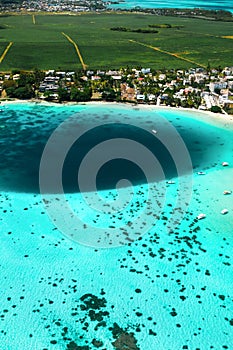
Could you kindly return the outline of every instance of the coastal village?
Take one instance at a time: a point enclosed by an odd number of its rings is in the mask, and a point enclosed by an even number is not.
[[[118,70],[56,71],[54,70],[42,71],[37,70],[30,72],[13,71],[12,73],[0,73],[0,86],[1,100],[12,99],[35,99],[60,103],[66,102],[106,101],[127,102],[137,104],[152,104],[158,106],[163,106],[191,108],[221,113],[233,114],[233,67],[226,67],[223,69],[214,69],[194,68],[186,70],[164,70],[156,71],[149,68],[123,68]]]
[[[106,3],[101,0],[83,0],[79,1],[67,0],[57,0],[49,1],[45,0],[41,1],[32,1],[28,0],[30,1],[2,2],[0,5],[0,11],[2,12],[6,11],[17,12],[22,12],[26,11],[33,12],[50,12],[48,13],[62,12],[66,11],[75,13],[78,12],[99,11],[106,10],[109,3]]]

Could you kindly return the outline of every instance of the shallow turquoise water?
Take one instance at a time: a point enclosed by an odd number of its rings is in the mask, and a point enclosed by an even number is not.
[[[1,135],[1,264],[1,349],[70,349],[73,342],[94,350],[93,338],[103,341],[100,349],[115,350],[112,328],[115,322],[123,329],[133,333],[139,350],[214,349],[231,349],[233,336],[232,301],[233,280],[232,267],[233,195],[223,196],[223,190],[232,189],[233,140],[231,127],[227,122],[224,128],[207,122],[201,115],[181,111],[147,110],[121,106],[51,106],[18,104],[9,106],[0,115]],[[192,196],[183,221],[169,233],[166,227],[178,193],[178,179],[174,176],[174,184],[163,183],[167,191],[159,218],[147,233],[129,245],[118,248],[101,249],[84,246],[65,237],[52,223],[47,215],[36,184],[38,160],[43,149],[46,138],[59,123],[77,111],[80,122],[90,125],[97,119],[118,122],[132,122],[136,125],[144,126],[150,132],[152,128],[158,130],[158,138],[163,129],[162,117],[172,122],[184,140],[190,152],[194,166]],[[143,203],[147,187],[136,178],[135,189],[136,201]],[[74,190],[67,194],[67,200],[75,206],[81,199]],[[109,188],[101,191],[103,198],[114,198],[115,192]],[[199,221],[194,220],[201,211],[207,214],[206,219]],[[85,212],[82,219],[88,222],[94,218]],[[225,207],[230,212],[224,216],[219,213]],[[196,175],[199,170],[207,172],[204,176]],[[114,218],[114,225],[122,224],[118,218]],[[222,167],[223,160],[229,162],[229,167]],[[121,192],[127,195],[127,188],[121,188]],[[137,216],[137,211],[133,206],[133,214]],[[156,211],[154,207],[148,221]],[[170,166],[164,162],[165,171]],[[132,215],[129,209],[124,215]],[[104,223],[111,224],[111,218]],[[113,137],[111,128],[108,134]],[[161,162],[165,159],[163,154]]]
[[[117,5],[113,5],[114,7],[127,8],[132,8],[138,6],[142,7],[143,8],[202,8],[212,10],[212,9],[217,10],[225,10],[233,12],[233,10],[232,1],[228,0],[224,0],[220,2],[215,0],[214,1],[200,0],[180,0],[176,2],[169,0],[162,1],[158,0],[146,0],[142,1],[136,0],[126,0]]]

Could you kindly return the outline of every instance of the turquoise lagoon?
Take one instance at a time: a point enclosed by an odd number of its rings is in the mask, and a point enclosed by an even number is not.
[[[1,200],[1,320],[0,341],[2,350],[83,349],[124,349],[123,342],[128,344],[127,349],[154,350],[203,349],[232,349],[233,339],[233,276],[232,265],[233,195],[223,195],[223,190],[233,190],[233,127],[226,117],[224,122],[209,118],[206,114],[195,112],[115,105],[94,105],[58,106],[39,104],[7,104],[2,106],[0,117],[1,166],[0,170]],[[38,186],[38,169],[42,152],[48,137],[58,125],[72,115],[81,124],[86,123],[90,126],[99,120],[105,123],[114,122],[109,128],[101,129],[96,135],[90,134],[87,142],[81,143],[84,148],[91,142],[98,142],[115,137],[136,138],[154,151],[161,146],[156,143],[154,150],[151,130],[156,128],[155,141],[164,127],[164,118],[172,124],[185,142],[193,164],[193,172],[190,176],[185,168],[180,177],[191,177],[191,197],[185,211],[183,221],[167,231],[167,223],[171,214],[175,199],[179,194],[177,185],[179,180],[172,164],[173,158],[162,149],[156,156],[163,167],[165,180],[158,179],[157,191],[160,195],[162,183],[166,191],[166,198],[153,226],[135,241],[120,247],[104,249],[82,245],[68,238],[59,231],[49,218],[41,199]],[[99,188],[100,195],[105,199],[114,198],[117,176],[129,176],[135,191],[134,203],[144,203],[147,188],[143,174],[131,165],[117,163],[115,168],[107,167],[105,172],[100,173]],[[68,176],[63,175],[67,186],[67,200],[79,204],[80,211],[82,204],[74,179],[69,177],[70,171],[78,170],[67,162]],[[137,212],[134,205],[125,215],[130,221]],[[152,198],[151,219],[157,210]],[[205,219],[197,221],[196,216],[201,213],[207,214]],[[132,123],[129,128],[119,128],[120,123]],[[220,213],[225,207],[230,211],[225,216]],[[114,225],[120,225],[119,217],[114,217]],[[83,215],[82,219],[91,221],[93,217]],[[127,194],[128,188],[123,186],[120,191]],[[230,162],[228,167],[221,166],[223,161]],[[144,128],[142,134],[138,133],[139,126]],[[110,220],[100,224],[113,225]],[[167,183],[172,177],[174,184]],[[202,170],[206,175],[197,175]],[[110,181],[106,174],[111,174]]]
[[[145,0],[141,1],[137,0],[125,0],[116,5],[112,5],[112,7],[117,7],[129,9],[129,8],[133,8],[138,6],[142,8],[202,8],[210,10],[224,10],[233,12],[233,10],[232,1],[228,0],[223,0],[220,2],[215,0],[211,1],[203,0],[180,0],[177,2],[175,2],[171,0]]]

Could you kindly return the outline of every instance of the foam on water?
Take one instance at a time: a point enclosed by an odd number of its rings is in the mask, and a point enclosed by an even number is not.
[[[22,104],[10,105],[1,115],[1,220],[1,330],[1,350],[32,349],[73,349],[76,343],[82,349],[114,349],[121,347],[123,341],[129,344],[129,349],[151,350],[198,349],[231,349],[233,332],[232,303],[233,278],[231,257],[232,253],[233,195],[223,196],[223,190],[233,190],[232,184],[233,144],[232,132],[227,122],[225,128],[205,122],[199,114],[177,111],[138,110],[131,107],[107,106],[103,107],[75,106],[49,106]],[[185,141],[194,164],[192,199],[183,222],[170,233],[165,227],[178,190],[177,184],[178,180],[174,177],[175,184],[165,184],[167,191],[166,200],[159,219],[151,230],[130,245],[111,249],[97,249],[83,246],[66,238],[54,227],[46,213],[35,181],[37,177],[38,163],[46,138],[59,123],[75,112],[91,124],[91,116],[122,122],[131,118],[148,126],[148,131],[159,125],[159,115],[163,116],[173,123]],[[138,200],[143,202],[146,186],[139,175],[134,185]],[[114,197],[113,183],[109,183],[107,188],[100,190],[103,198]],[[75,204],[80,195],[73,190],[67,192],[67,199]],[[202,211],[207,217],[199,222],[195,219]],[[228,207],[229,213],[224,216],[219,211]],[[225,168],[220,164],[227,160],[231,166]],[[207,172],[204,176],[196,175],[199,170]],[[121,188],[122,193],[127,193],[127,188]],[[114,226],[119,223],[116,216]],[[36,166],[32,167],[34,158]],[[83,213],[84,218],[89,213]]]

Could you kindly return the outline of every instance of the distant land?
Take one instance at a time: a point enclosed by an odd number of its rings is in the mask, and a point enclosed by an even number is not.
[[[230,0],[223,0],[220,2],[216,0],[211,1],[203,0],[182,0],[175,2],[172,0],[145,0],[141,1],[137,0],[75,0],[77,1],[69,0],[56,0],[50,1],[46,0],[42,2],[41,1],[19,0],[0,0],[0,8],[3,7],[14,8],[18,7],[24,9],[32,9],[43,7],[43,5],[47,3],[51,11],[53,10],[58,11],[60,7],[67,10],[74,11],[98,10],[113,9],[122,9],[127,10],[138,9],[136,10],[145,9],[161,9],[165,8],[178,9],[196,9],[215,10],[222,11],[220,10],[228,11],[233,13],[233,2]]]
[[[189,9],[194,8],[200,8],[210,10],[223,10],[233,12],[233,2],[230,0],[221,0],[223,1],[214,0],[210,1],[206,0],[180,0],[176,2],[172,0],[103,0],[106,4],[113,8],[131,9],[136,7],[145,8],[185,8]],[[26,0],[28,1],[18,0],[0,0],[0,5],[11,4],[20,4],[25,3],[32,4],[32,1]],[[73,3],[79,4],[80,6],[84,6],[88,2],[92,2],[93,5],[102,1],[98,0],[77,0]],[[58,3],[68,3],[64,0],[55,1],[57,0],[51,2],[51,4]]]

